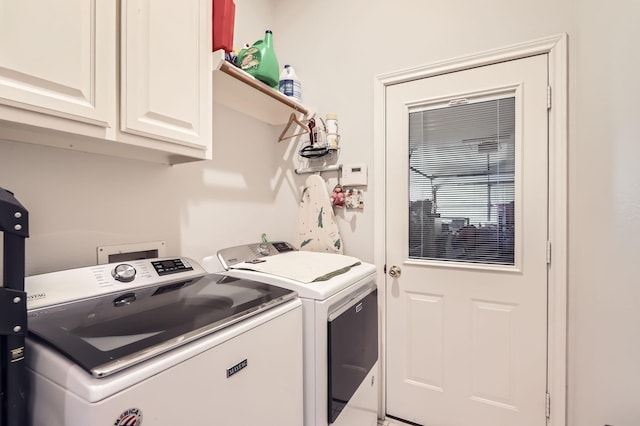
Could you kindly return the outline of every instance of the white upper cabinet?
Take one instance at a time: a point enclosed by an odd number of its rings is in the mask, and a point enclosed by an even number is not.
[[[0,0],[0,139],[20,141],[170,164],[211,158],[212,111],[211,0]]]
[[[211,81],[211,14],[206,1],[196,0],[127,0],[122,3],[121,18],[121,131],[187,144],[206,147],[211,137],[212,92]]]
[[[0,104],[56,116],[104,127],[113,126],[115,119],[115,61],[116,9],[115,2],[92,0],[58,0],[24,1],[0,0]]]

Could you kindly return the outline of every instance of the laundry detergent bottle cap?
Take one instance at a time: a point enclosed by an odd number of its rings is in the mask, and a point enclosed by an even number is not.
[[[258,40],[250,47],[242,51],[238,61],[240,68],[257,79],[272,87],[277,89],[279,84],[279,67],[273,44],[273,38],[272,31],[266,30],[264,40]]]

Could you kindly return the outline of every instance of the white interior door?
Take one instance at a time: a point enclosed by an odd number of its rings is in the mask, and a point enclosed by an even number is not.
[[[386,414],[423,425],[478,426],[540,426],[546,423],[547,351],[548,127],[547,94],[547,54],[391,85],[386,90],[386,219],[386,261],[388,273],[386,287]]]

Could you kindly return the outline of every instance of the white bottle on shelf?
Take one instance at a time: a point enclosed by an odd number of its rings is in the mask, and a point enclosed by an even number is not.
[[[300,80],[298,78],[293,67],[290,65],[285,65],[280,75],[279,84],[279,91],[285,95],[294,99],[299,102],[301,102],[302,96],[302,92]]]

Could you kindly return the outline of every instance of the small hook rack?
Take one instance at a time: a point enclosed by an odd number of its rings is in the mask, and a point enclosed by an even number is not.
[[[295,169],[295,173],[300,175],[301,174],[319,173],[326,172],[336,171],[340,172],[342,169],[342,164],[337,164],[335,165],[323,166],[315,167],[299,168]]]

